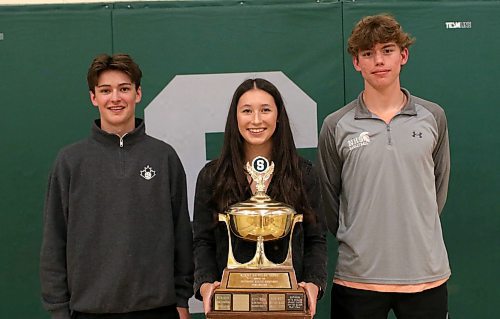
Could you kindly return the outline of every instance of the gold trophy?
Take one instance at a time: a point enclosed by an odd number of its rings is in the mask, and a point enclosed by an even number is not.
[[[292,207],[273,200],[265,193],[265,183],[273,173],[274,163],[269,164],[267,159],[259,156],[254,159],[251,165],[246,163],[246,169],[256,184],[256,193],[249,200],[232,205],[225,213],[219,215],[219,221],[225,222],[228,230],[229,246],[227,266],[224,270],[220,287],[215,290],[212,301],[212,311],[207,314],[207,318],[213,319],[224,318],[311,318],[307,306],[307,300],[305,290],[298,286],[292,263],[292,233],[297,222],[302,222],[303,216],[295,212]],[[277,264],[271,262],[266,256],[264,250],[264,242],[282,238],[290,233],[288,252],[284,262]],[[256,241],[256,253],[250,261],[245,263],[240,263],[234,258],[231,242],[232,234],[245,240]]]

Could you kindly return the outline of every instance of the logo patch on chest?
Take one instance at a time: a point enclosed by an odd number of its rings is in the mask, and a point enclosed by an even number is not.
[[[148,164],[144,169],[140,171],[140,175],[145,179],[147,180],[151,180],[156,174],[156,173]]]
[[[423,138],[423,134],[424,133],[420,132],[413,131],[412,136],[414,138],[418,138],[416,137],[420,138]]]
[[[350,151],[359,147],[368,145],[370,143],[370,139],[369,132],[361,132],[359,136],[351,139],[347,141],[347,145],[348,145]]]

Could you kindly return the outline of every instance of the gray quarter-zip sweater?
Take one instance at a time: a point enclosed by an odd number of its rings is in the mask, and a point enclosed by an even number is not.
[[[187,209],[186,185],[184,169],[176,153],[170,145],[146,135],[143,120],[136,119],[136,129],[121,138],[116,135],[106,133],[99,128],[99,120],[93,125],[91,137],[60,150],[50,176],[44,214],[44,229],[40,263],[42,292],[44,307],[51,312],[53,318],[68,318],[71,310],[90,313],[122,313],[156,308],[171,305],[187,307],[187,301],[193,292],[192,230]]]
[[[408,98],[407,104],[388,124],[368,111],[360,93],[358,98],[325,119],[320,135],[318,148],[320,173],[323,183],[322,191],[329,228],[336,236],[339,242],[337,267],[335,273],[336,278],[353,282],[383,284],[420,284],[450,277],[450,271],[447,253],[443,239],[439,215],[445,203],[448,185],[450,161],[447,125],[444,111],[436,104],[410,95],[409,91],[402,89]]]

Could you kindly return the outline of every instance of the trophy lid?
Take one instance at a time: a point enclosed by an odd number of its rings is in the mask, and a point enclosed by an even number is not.
[[[297,213],[295,211],[291,206],[274,200],[265,193],[265,183],[271,176],[274,170],[274,163],[269,164],[268,160],[262,156],[258,156],[253,160],[251,165],[247,162],[245,169],[256,183],[256,193],[249,199],[245,201],[237,203],[229,207],[226,213],[231,215],[240,214],[248,214],[252,215],[256,214],[260,215],[265,214],[288,214],[293,215]]]
[[[226,213],[234,215],[241,214],[292,214],[290,215],[296,214],[295,210],[290,206],[286,204],[271,199],[268,195],[264,194],[264,196],[260,196],[254,195],[249,199],[245,201],[237,203],[229,207]]]

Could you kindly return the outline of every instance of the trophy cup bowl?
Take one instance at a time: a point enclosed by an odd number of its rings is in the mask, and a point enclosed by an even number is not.
[[[229,226],[233,234],[243,239],[251,241],[258,241],[259,237],[264,241],[276,240],[285,237],[290,232],[294,215],[291,210],[282,210],[270,212],[267,210],[255,210],[257,211],[245,210],[240,211],[234,210],[228,213],[229,217]]]

